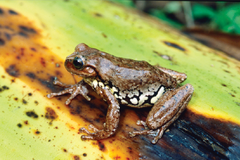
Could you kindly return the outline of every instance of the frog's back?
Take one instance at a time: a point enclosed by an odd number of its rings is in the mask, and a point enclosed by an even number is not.
[[[144,61],[137,61],[129,59],[121,58],[110,55],[105,53],[107,55],[105,55],[99,60],[99,64],[97,68],[95,69],[98,71],[99,75],[103,81],[111,81],[113,85],[117,86],[123,90],[132,89],[139,87],[146,87],[148,84],[159,83],[164,86],[168,88],[173,88],[177,86],[176,80],[169,75],[164,72],[160,70],[156,67],[149,64],[148,62]]]

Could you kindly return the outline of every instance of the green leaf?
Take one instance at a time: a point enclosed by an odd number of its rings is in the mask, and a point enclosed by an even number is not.
[[[204,5],[198,4],[194,4],[192,8],[192,13],[194,18],[198,18],[209,17],[207,18],[212,19],[215,15],[216,14],[214,10],[211,8]]]
[[[225,31],[225,32],[234,33],[240,34],[240,4],[238,3],[236,4],[234,4],[220,10],[219,11],[215,18],[214,17],[214,22],[219,29]]]

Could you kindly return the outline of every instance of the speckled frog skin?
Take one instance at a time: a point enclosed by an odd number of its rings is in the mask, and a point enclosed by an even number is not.
[[[145,126],[145,130],[131,132],[129,133],[131,137],[138,135],[147,134],[155,136],[152,142],[154,145],[162,136],[164,132],[180,115],[183,112],[191,98],[193,91],[192,85],[188,84],[178,88],[178,84],[182,83],[187,78],[186,74],[177,72],[169,69],[150,65],[148,62],[128,59],[116,57],[109,54],[87,46],[88,45],[82,43],[77,45],[74,52],[66,58],[65,65],[66,69],[71,73],[83,77],[83,80],[74,85],[66,85],[57,80],[53,83],[66,88],[66,89],[58,93],[47,94],[49,98],[67,93],[72,94],[66,102],[67,106],[75,96],[80,94],[90,101],[90,97],[87,96],[88,92],[87,85],[90,85],[109,105],[104,127],[101,131],[92,125],[88,126],[93,133],[84,128],[79,129],[88,135],[82,135],[82,139],[90,139],[95,140],[107,138],[114,134],[118,126],[120,114],[120,104],[126,105],[132,107],[138,108],[147,107],[152,107],[145,122],[140,120],[136,124]]]

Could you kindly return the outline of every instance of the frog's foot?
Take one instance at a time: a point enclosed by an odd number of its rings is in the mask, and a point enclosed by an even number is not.
[[[94,131],[93,133],[89,132],[86,128],[83,127],[79,129],[79,131],[87,134],[88,135],[82,135],[81,138],[83,140],[98,140],[107,138],[111,136],[114,132],[110,132],[103,130],[99,130],[95,127],[93,125],[89,125],[89,129],[92,131]]]
[[[146,123],[146,122],[139,120],[137,121],[137,125],[141,125],[144,126],[145,129],[141,131],[137,131],[129,132],[130,137],[134,137],[138,135],[149,135],[154,136],[154,139],[152,140],[152,144],[156,144],[160,138],[161,138],[163,134],[166,129],[164,126],[158,129],[154,130],[149,129]]]
[[[79,94],[80,94],[89,101],[91,100],[90,97],[87,96],[88,91],[86,87],[87,86],[81,85],[84,83],[81,81],[78,83],[74,85],[67,85],[57,80],[55,80],[54,83],[55,84],[63,87],[66,88],[66,89],[57,93],[51,93],[46,96],[49,98],[51,98],[55,96],[59,96],[67,93],[70,93],[71,95],[64,104],[69,105],[72,100],[73,99]]]

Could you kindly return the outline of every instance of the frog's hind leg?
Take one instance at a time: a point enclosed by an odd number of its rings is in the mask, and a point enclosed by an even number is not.
[[[154,136],[154,140],[151,142],[154,144],[158,143],[157,142],[162,136],[164,132],[181,114],[185,109],[187,105],[191,98],[193,91],[193,87],[189,84],[187,84],[175,90],[172,90],[165,93],[156,103],[150,112],[149,113],[146,122],[140,121],[138,121],[137,125],[143,125],[145,128],[145,130],[139,131],[130,132],[130,136],[132,137],[138,135],[150,135]]]

